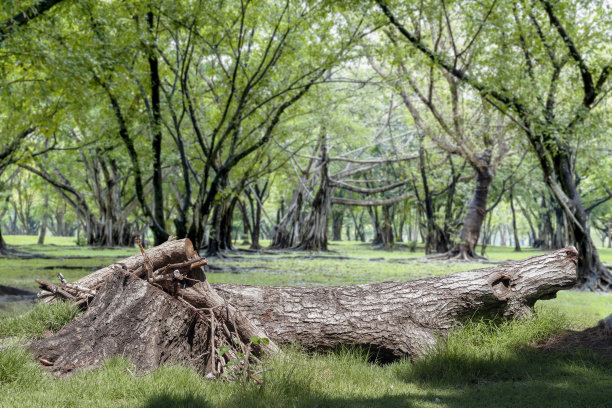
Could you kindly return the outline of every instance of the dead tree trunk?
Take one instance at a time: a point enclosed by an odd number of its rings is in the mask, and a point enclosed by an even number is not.
[[[167,265],[180,263],[194,258],[197,254],[191,241],[187,238],[182,240],[168,241],[158,246],[145,251],[147,257],[151,260],[153,269],[158,269]],[[74,284],[91,289],[96,289],[101,286],[106,279],[116,270],[121,270],[135,273],[142,270],[144,259],[142,255],[138,254],[96,271],[74,282]],[[41,291],[38,296],[43,298],[47,301],[55,300],[56,296],[46,291]]]
[[[163,363],[170,362],[177,363],[194,361],[197,369],[205,371],[207,359],[197,357],[210,353],[210,321],[200,318],[199,314],[176,299],[132,274],[122,271],[113,272],[97,295],[85,314],[76,319],[53,336],[34,342],[32,346],[36,356],[50,366],[54,372],[65,374],[74,371],[100,365],[105,359],[118,355],[126,356],[141,370],[148,371]]]
[[[508,317],[527,315],[537,300],[553,298],[558,290],[570,288],[576,283],[576,265],[578,254],[573,246],[547,254],[501,266],[406,282],[389,282],[365,285],[320,287],[260,287],[230,284],[214,284],[214,289],[252,321],[263,327],[273,340],[282,343],[298,342],[309,348],[330,348],[345,344],[364,345],[384,359],[421,353],[434,344],[438,336],[443,335],[459,321],[478,315],[489,317],[500,315]]]

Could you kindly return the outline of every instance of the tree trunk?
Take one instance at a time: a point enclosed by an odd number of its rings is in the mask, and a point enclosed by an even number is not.
[[[8,251],[8,246],[3,238],[2,233],[2,226],[0,222],[0,255],[6,254]]]
[[[300,243],[296,248],[302,250],[320,250],[327,251],[327,243],[328,223],[329,215],[331,211],[331,199],[333,192],[333,188],[329,181],[326,129],[322,128],[320,183],[312,203],[311,210],[302,223],[300,230]]]
[[[460,243],[443,256],[467,260],[474,258],[478,258],[475,248],[478,242],[482,226],[487,213],[487,201],[489,189],[493,178],[489,165],[490,159],[490,153],[486,152],[480,158],[482,163],[480,167],[476,169],[476,187],[469,203],[467,211],[460,234]]]
[[[546,180],[554,195],[566,215],[568,232],[578,250],[579,254],[577,270],[579,285],[584,288],[591,289],[608,289],[612,287],[612,275],[608,269],[604,267],[600,260],[598,253],[589,233],[588,216],[584,208],[571,171],[571,161],[569,155],[569,146],[558,146],[558,149],[551,149],[554,153],[552,159],[555,172],[558,176],[558,186],[550,173],[546,175]],[[558,191],[560,185],[562,192]]]
[[[204,372],[209,361],[201,356],[210,351],[210,321],[202,320],[198,313],[152,285],[132,274],[122,271],[116,271],[111,274],[84,315],[80,316],[53,336],[34,342],[31,347],[38,358],[50,363],[54,372],[65,374],[75,371],[100,365],[104,359],[119,355],[127,357],[140,371],[149,371],[164,363],[187,363]]]
[[[47,225],[47,214],[45,213],[42,220],[37,244],[39,245],[43,245],[45,240]]]
[[[241,214],[243,226],[243,244],[245,243],[249,243],[248,240],[250,239],[251,233],[251,226],[248,215],[246,204],[244,201],[239,201],[238,203]]]
[[[476,317],[494,318],[499,316],[520,317],[528,315],[536,300],[553,298],[558,290],[569,288],[575,284],[578,252],[572,247],[501,266],[406,282],[388,282],[367,285],[316,287],[260,287],[226,284],[209,285],[201,271],[194,269],[201,261],[188,241],[171,241],[146,252],[156,272],[147,272],[148,277],[165,278],[168,270],[176,270],[172,276],[188,277],[183,288],[170,280],[148,280],[161,283],[165,294],[137,277],[145,275],[142,256],[135,256],[81,279],[81,287],[98,289],[88,311],[55,335],[36,343],[34,347],[38,356],[57,369],[67,371],[86,365],[99,363],[102,358],[124,353],[146,368],[173,358],[185,359],[200,343],[194,344],[192,339],[205,341],[204,326],[197,328],[193,314],[177,305],[190,305],[200,316],[206,312],[230,328],[222,338],[230,342],[233,332],[246,344],[252,336],[265,337],[284,343],[299,342],[309,348],[330,348],[345,344],[363,345],[383,360],[422,353],[460,322]],[[277,352],[277,346],[272,342],[255,347],[255,352]],[[169,265],[172,253],[180,259],[181,265]],[[163,360],[166,350],[169,359]]]
[[[494,317],[502,314],[507,317],[528,315],[536,300],[553,298],[558,290],[570,288],[576,283],[576,262],[578,254],[573,247],[567,248],[525,260],[495,267],[406,282],[389,282],[365,285],[316,287],[260,287],[230,284],[214,284],[214,289],[251,320],[264,328],[272,340],[282,343],[298,342],[309,348],[330,348],[345,344],[363,345],[382,360],[405,355],[418,355],[434,345],[439,336],[445,334],[459,322],[477,316]]]
[[[509,193],[510,197],[510,204],[512,216],[512,223],[514,238],[514,251],[516,252],[520,252],[521,250],[518,234],[516,219],[516,214],[514,206],[513,188],[511,188]]]
[[[231,361],[238,362],[237,371],[248,374],[248,368],[237,360],[242,355],[248,364],[249,354],[275,353],[279,350],[274,343],[252,342],[253,337],[266,337],[265,333],[253,324],[211,289],[202,272],[191,263],[183,268],[184,274],[176,270],[172,274],[175,279],[168,279],[163,276],[167,268],[150,274],[147,280],[140,279],[137,274],[121,270],[113,271],[98,291],[87,311],[54,335],[32,343],[31,348],[41,363],[58,373],[63,374],[100,365],[104,359],[116,356],[126,356],[141,371],[149,371],[164,363],[177,363],[190,365],[209,376],[215,376],[231,370]],[[197,293],[196,307],[183,300]],[[185,281],[183,290],[175,282]],[[202,261],[196,255],[192,261]],[[151,285],[154,276],[157,287]]]
[[[393,246],[394,242],[394,237],[392,225],[393,225],[391,213],[390,206],[384,205],[382,208],[383,221],[381,227],[381,236],[382,240],[381,245],[385,248],[389,248]]]
[[[342,241],[342,232],[344,213],[344,207],[340,210],[332,211],[332,241]],[[350,240],[350,236],[348,239]]]

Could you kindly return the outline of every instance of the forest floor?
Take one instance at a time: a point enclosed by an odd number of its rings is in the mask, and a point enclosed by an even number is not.
[[[384,365],[371,363],[366,352],[350,348],[327,353],[308,354],[296,347],[287,347],[282,355],[264,360],[260,369],[264,384],[206,380],[192,369],[179,366],[165,366],[149,374],[135,373],[129,361],[119,358],[111,359],[100,369],[59,380],[53,378],[37,366],[19,343],[28,338],[43,336],[46,330],[55,331],[77,314],[71,305],[35,306],[29,297],[0,297],[0,346],[0,406],[37,407],[41,406],[148,407],[192,406],[196,407],[368,407],[372,406],[409,407],[540,407],[607,406],[612,398],[612,358],[601,350],[595,352],[575,334],[596,325],[599,320],[612,313],[612,295],[577,291],[561,291],[556,299],[537,302],[535,318],[516,322],[495,322],[473,321],[444,340],[428,355],[416,361],[403,360]],[[477,263],[420,262],[413,259],[424,255],[422,251],[411,252],[405,248],[385,252],[357,242],[332,242],[328,253],[310,253],[286,251],[254,253],[239,250],[223,258],[211,258],[212,269],[207,273],[209,281],[265,285],[325,285],[371,283],[393,280],[408,280],[491,266]],[[136,252],[132,249],[97,249],[75,246],[73,238],[48,238],[49,245],[37,246],[35,237],[7,236],[8,243],[23,251],[52,255],[50,259],[0,259],[0,285],[36,290],[35,277],[55,282],[59,271],[71,281]],[[528,249],[516,254],[511,248],[489,247],[486,255],[495,260],[522,259],[543,252]],[[599,252],[604,262],[612,263],[612,249],[604,249]],[[598,336],[589,331],[592,340]]]

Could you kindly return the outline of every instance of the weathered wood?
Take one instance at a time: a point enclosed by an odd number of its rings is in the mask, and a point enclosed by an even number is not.
[[[42,288],[47,292],[61,296],[64,299],[77,302],[78,298],[57,285],[48,282],[40,279],[34,279],[39,285]]]
[[[126,356],[141,370],[148,371],[165,362],[187,363],[203,370],[207,362],[206,356],[209,352],[210,322],[199,313],[182,302],[134,275],[123,271],[116,271],[110,275],[85,313],[50,337],[33,342],[31,348],[40,361],[48,361],[52,366],[52,370],[61,374],[97,366],[105,359],[120,355]]]
[[[263,327],[272,340],[281,343],[298,342],[309,348],[331,348],[343,344],[364,345],[384,359],[405,355],[418,355],[434,345],[438,336],[443,335],[460,321],[471,316],[522,316],[528,314],[536,300],[553,298],[558,290],[570,288],[576,283],[576,265],[578,253],[571,247],[521,261],[489,268],[412,281],[349,286],[313,287],[268,287],[227,284],[211,285],[224,299],[257,325]],[[188,299],[193,305],[199,301],[193,296]]]
[[[202,308],[211,309],[215,311],[217,319],[223,321],[227,326],[234,327],[240,338],[244,343],[248,343],[251,337],[269,338],[268,333],[261,329],[261,326],[255,324],[243,313],[236,308],[233,304],[222,297],[213,289],[207,281],[203,281],[183,289],[181,294],[183,299],[190,304],[197,308]],[[272,340],[269,344],[261,343],[252,347],[257,354],[271,354],[279,351],[278,347]]]
[[[145,252],[153,265],[153,269],[159,269],[171,264],[183,263],[199,255],[197,253],[189,239],[182,239],[180,240],[168,241],[156,247],[149,249]],[[94,289],[101,285],[108,276],[114,271],[121,270],[134,273],[139,271],[144,266],[144,259],[141,253],[130,257],[98,270],[72,283],[84,288]],[[44,297],[46,302],[55,300],[56,296],[48,296],[49,292],[42,291],[38,297]]]

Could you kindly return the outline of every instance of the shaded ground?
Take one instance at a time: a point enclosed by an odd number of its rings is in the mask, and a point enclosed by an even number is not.
[[[601,325],[580,331],[571,331],[551,337],[541,344],[537,345],[537,349],[556,352],[573,352],[578,350],[591,351],[601,355],[612,361],[612,328]]]

